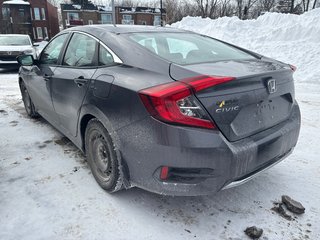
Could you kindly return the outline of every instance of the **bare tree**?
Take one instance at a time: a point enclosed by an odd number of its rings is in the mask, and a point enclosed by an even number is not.
[[[268,12],[273,8],[274,8],[277,2],[275,1],[277,0],[259,0],[258,6],[259,4],[259,10],[265,11]]]
[[[242,19],[243,14],[243,10],[244,0],[236,0],[237,5],[236,9],[237,7],[237,14],[240,19]]]
[[[236,0],[237,6],[237,14],[240,19],[248,19],[250,11],[251,8],[256,4],[258,0]]]
[[[60,3],[64,3],[60,0],[48,0],[48,2],[49,2],[54,6],[58,7],[60,4]]]
[[[317,4],[317,0],[314,0],[313,8],[311,9],[315,9],[315,8]]]
[[[198,6],[202,17],[204,18],[209,17],[209,18],[213,18],[216,11],[217,10],[218,0],[194,0],[197,5]]]
[[[293,13],[294,12],[294,8],[295,0],[291,0],[290,11],[290,13]]]
[[[232,16],[234,10],[232,5],[230,3],[231,0],[220,0],[219,5],[218,3],[219,10],[218,17],[228,16]]]
[[[305,7],[304,11],[308,11],[309,9],[310,0],[307,0],[306,5],[306,9]]]
[[[193,2],[187,1],[167,0],[163,0],[163,6],[166,10],[167,19],[167,23],[170,24],[181,20],[183,17],[188,16],[197,16],[200,14],[198,10],[198,6]]]
[[[176,18],[178,6],[178,1],[174,0],[165,0],[164,3],[164,7],[166,10],[167,19],[167,23],[171,24],[177,20]]]
[[[121,6],[126,7],[132,7],[136,6],[136,3],[132,0],[122,0],[124,1],[120,1]]]

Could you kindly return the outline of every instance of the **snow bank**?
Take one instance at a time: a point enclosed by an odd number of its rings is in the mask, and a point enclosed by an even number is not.
[[[181,21],[170,25],[173,27],[189,30],[214,37],[254,51],[266,56],[271,57],[284,62],[292,64],[298,67],[295,78],[298,82],[320,83],[320,9],[316,9],[301,15],[297,15],[276,13],[267,13],[255,20],[240,20],[236,17],[224,17],[213,20],[208,18],[204,19],[200,17],[185,17]]]

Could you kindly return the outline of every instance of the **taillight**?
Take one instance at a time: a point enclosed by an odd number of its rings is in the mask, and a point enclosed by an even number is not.
[[[293,72],[295,72],[297,68],[296,66],[289,64],[290,67]]]
[[[210,119],[206,111],[202,107],[194,95],[197,92],[210,87],[233,80],[233,77],[222,77],[200,76],[198,77],[190,78],[170,83],[157,86],[142,90],[139,93],[141,99],[149,113],[158,120],[170,123],[210,129],[216,128],[214,124]]]

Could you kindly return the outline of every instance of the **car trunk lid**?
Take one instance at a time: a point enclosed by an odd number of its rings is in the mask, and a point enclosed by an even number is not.
[[[196,93],[196,96],[213,119],[215,123],[220,130],[229,141],[236,141],[252,135],[278,124],[288,118],[292,109],[294,98],[294,88],[293,84],[292,71],[288,65],[272,61],[266,60],[221,61],[221,62],[187,65],[183,66],[179,65],[171,64],[170,69],[170,75],[175,80],[181,80],[199,75],[222,76],[231,76],[236,78],[232,81],[209,88]]]

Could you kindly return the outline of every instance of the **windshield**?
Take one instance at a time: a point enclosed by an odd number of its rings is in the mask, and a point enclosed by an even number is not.
[[[0,35],[0,46],[18,46],[27,45],[31,45],[31,44],[30,40],[28,36],[19,36],[15,35],[15,36],[6,35],[2,35],[1,37]]]
[[[254,59],[256,58],[252,55],[236,48],[228,45],[212,38],[192,33],[173,33],[157,32],[155,33],[150,32],[146,33],[135,33],[129,34],[129,38],[142,46],[148,50],[171,62],[183,65],[186,64],[195,64],[199,63],[220,61],[229,60],[233,60]]]

